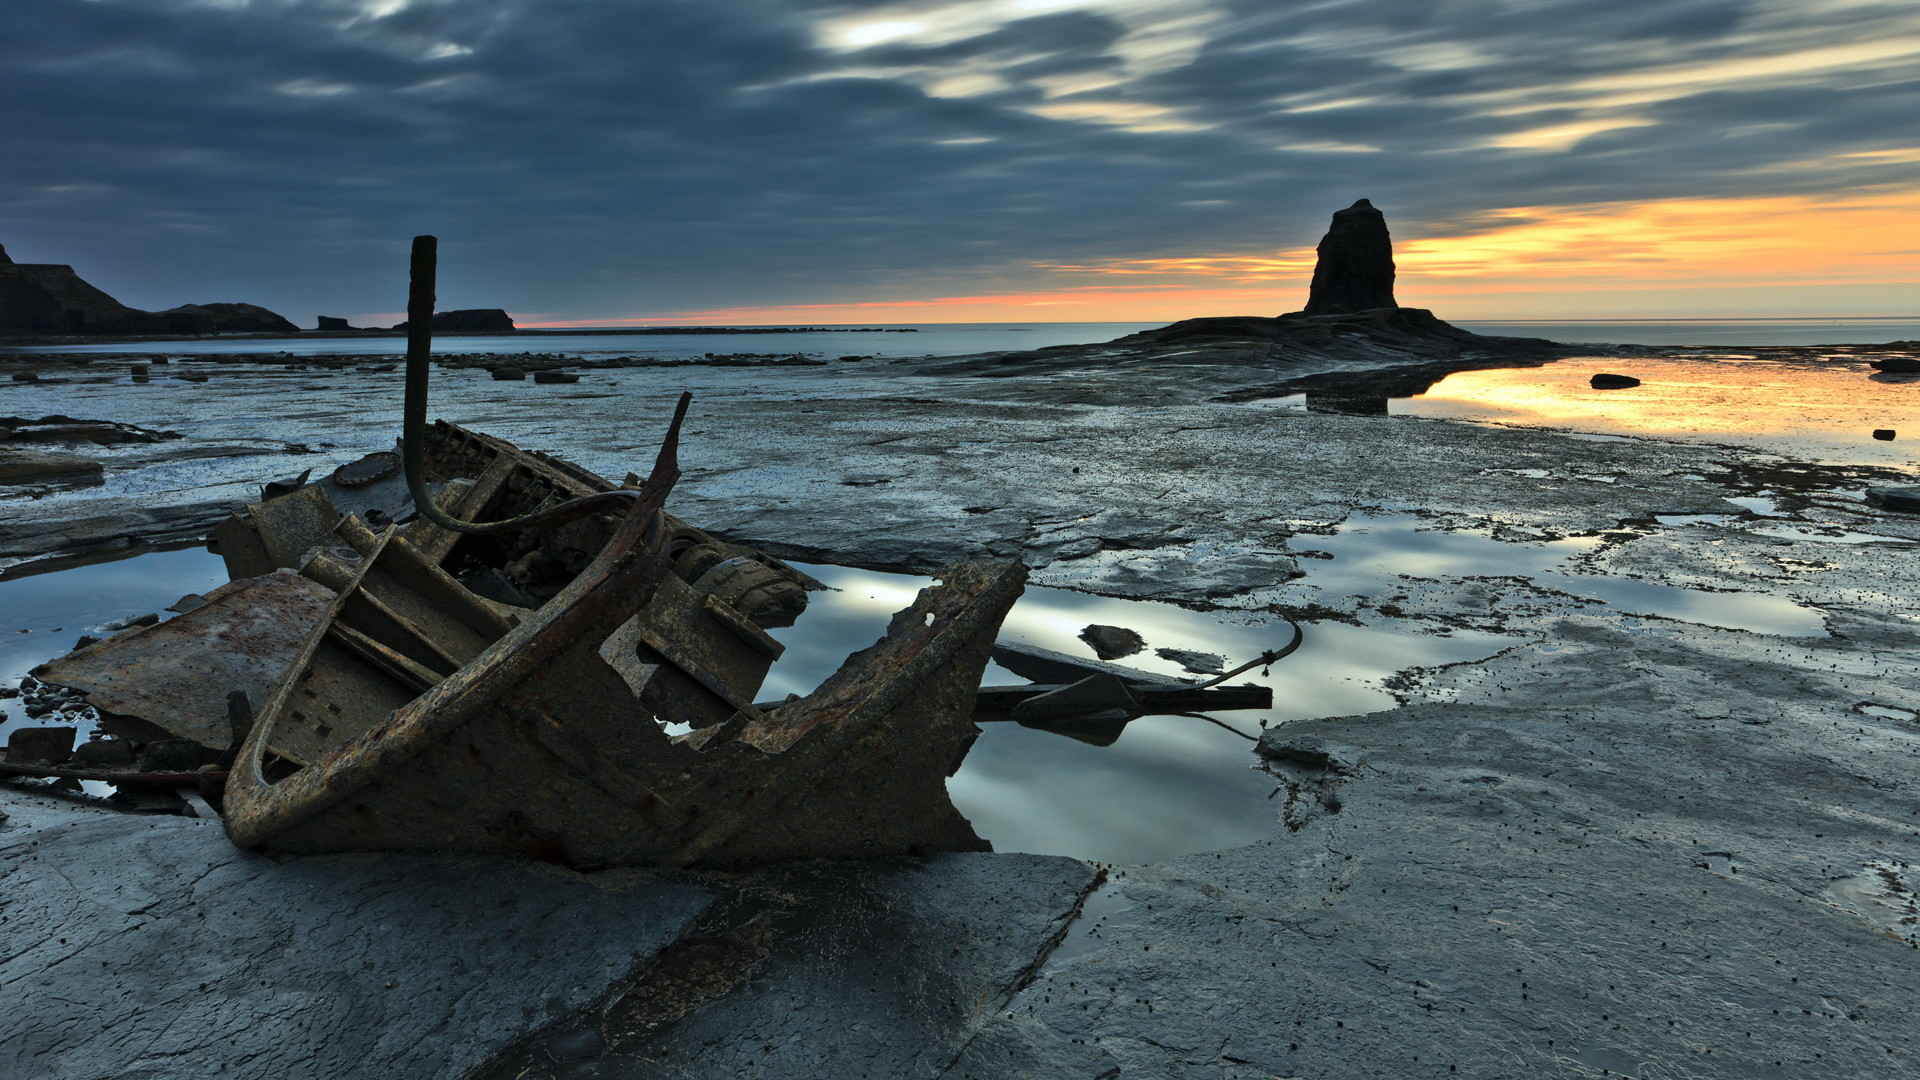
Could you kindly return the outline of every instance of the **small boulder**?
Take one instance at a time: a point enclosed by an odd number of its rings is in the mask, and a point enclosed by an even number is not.
[[[1630,376],[1608,373],[1596,373],[1589,379],[1589,385],[1595,389],[1620,389],[1636,387],[1641,385],[1641,380]]]
[[[69,760],[74,767],[95,768],[123,768],[131,765],[135,757],[133,745],[130,741],[120,738],[101,738],[82,743],[74,749]]]
[[[497,381],[521,381],[526,379],[526,372],[521,368],[510,366],[499,366],[489,369],[492,378]]]
[[[138,754],[138,767],[144,771],[163,772],[191,772],[203,765],[217,762],[220,754],[193,740],[173,738],[157,740],[143,745]]]
[[[1872,433],[1872,438],[1879,441],[1893,441],[1896,437],[1897,432],[1893,429],[1875,429]]]
[[[1140,634],[1129,629],[1107,625],[1094,624],[1086,627],[1078,635],[1095,653],[1100,660],[1108,661],[1138,653],[1145,647],[1145,640]]]
[[[1882,372],[1895,373],[1920,373],[1920,357],[1900,356],[1893,356],[1870,362],[1870,366]]]
[[[553,370],[536,371],[533,375],[533,382],[543,384],[566,384],[577,383],[580,377],[578,374]]]
[[[7,744],[7,760],[13,763],[29,762],[51,764],[58,764],[67,760],[73,752],[76,729],[70,726],[17,728],[10,734]]]
[[[1891,488],[1868,488],[1866,494],[1866,499],[1869,504],[1883,509],[1901,513],[1920,514],[1920,487],[1893,487]]]

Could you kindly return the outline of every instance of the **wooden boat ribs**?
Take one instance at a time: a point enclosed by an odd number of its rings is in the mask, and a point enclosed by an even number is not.
[[[595,513],[535,535],[465,536],[422,522],[375,532],[350,515],[334,529],[358,558],[321,550],[307,559],[304,572],[339,595],[262,705],[227,780],[225,815],[236,844],[281,851],[418,850],[518,853],[586,868],[642,863],[729,866],[796,858],[989,849],[949,801],[944,784],[975,739],[974,696],[1001,622],[1025,584],[1018,561],[955,565],[894,619],[885,634],[807,696],[765,708],[752,699],[782,647],[765,628],[790,624],[805,603],[804,576],[756,553],[717,541],[660,511],[676,470],[677,420],[643,496],[626,513]],[[451,425],[436,425],[428,444],[430,472],[444,480],[436,501],[456,518],[507,516],[613,486],[584,470]],[[499,565],[528,592],[564,578],[536,607],[483,596],[463,583],[467,563]]]

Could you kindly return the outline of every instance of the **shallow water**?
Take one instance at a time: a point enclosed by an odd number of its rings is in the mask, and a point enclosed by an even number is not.
[[[1577,537],[1547,542],[1511,543],[1469,533],[1435,530],[1413,515],[1355,514],[1332,535],[1295,537],[1291,547],[1326,552],[1333,558],[1302,560],[1303,582],[1336,595],[1381,595],[1395,587],[1395,575],[1434,578],[1526,576],[1538,585],[1601,602],[1624,614],[1660,617],[1718,627],[1789,636],[1821,636],[1827,633],[1819,611],[1777,597],[1745,593],[1693,590],[1626,578],[1567,572],[1566,563],[1575,556],[1597,549],[1603,541],[1597,537]]]
[[[1303,647],[1263,673],[1258,669],[1228,681],[1273,687],[1273,709],[1217,713],[1221,726],[1193,717],[1144,717],[1129,724],[1114,744],[1102,747],[1008,722],[990,722],[947,787],[956,805],[998,850],[1063,855],[1114,862],[1142,862],[1251,842],[1272,834],[1276,780],[1256,770],[1252,744],[1262,728],[1304,718],[1362,713],[1394,707],[1395,701],[1380,683],[1403,668],[1482,658],[1516,642],[1517,638],[1472,632],[1441,635],[1319,622],[1306,627]],[[1291,629],[1283,619],[1241,612],[1198,612],[1159,602],[1122,600],[1030,585],[1003,625],[1001,634],[1060,652],[1093,657],[1077,634],[1090,623],[1116,624],[1139,632],[1148,642],[1143,652],[1114,662],[1165,675],[1184,675],[1179,666],[1154,654],[1158,647],[1222,653],[1233,666],[1289,641]],[[789,648],[765,683],[762,700],[809,691],[847,657],[880,637],[892,613],[907,605],[930,578],[796,563],[837,591],[812,594],[808,611],[793,627],[772,631]],[[983,683],[990,685],[1025,684],[1025,680],[990,662]]]
[[[1328,623],[1308,625],[1301,649],[1263,673],[1257,669],[1229,681],[1271,685],[1276,706],[1269,710],[1219,713],[1218,724],[1194,717],[1144,717],[1129,723],[1111,745],[1103,747],[1009,722],[988,723],[948,788],[957,806],[998,850],[1065,855],[1108,861],[1139,862],[1248,843],[1271,834],[1275,780],[1256,769],[1251,745],[1263,727],[1303,718],[1371,712],[1395,705],[1381,680],[1400,669],[1485,657],[1518,639],[1483,633],[1432,634]],[[143,554],[114,562],[1,581],[0,681],[13,686],[31,667],[69,651],[76,636],[116,619],[163,609],[187,592],[205,592],[226,580],[222,561],[201,549]],[[1052,588],[1029,587],[1004,624],[1002,634],[1061,652],[1092,657],[1077,633],[1095,621],[1131,627],[1148,640],[1147,650],[1120,662],[1159,674],[1182,675],[1179,665],[1155,656],[1154,648],[1180,648],[1224,654],[1233,665],[1288,642],[1292,632],[1285,620],[1239,612],[1197,612],[1158,602],[1117,600]],[[763,701],[808,692],[856,651],[882,637],[888,619],[932,579],[831,566],[796,564],[832,588],[815,594],[797,625],[771,632],[788,647],[757,696]],[[14,727],[49,723],[47,719],[28,721],[16,700],[1,702],[0,740]],[[1026,680],[990,663],[985,684],[1023,684]]]
[[[1920,339],[1920,321],[1909,318],[1748,318],[1744,319],[1597,320],[1577,321],[1523,320],[1458,320],[1455,324],[1473,332],[1490,335],[1546,338],[1553,341],[1659,345],[1778,345],[1875,344],[1898,340]]]
[[[1590,436],[1682,439],[1753,446],[1807,460],[1884,465],[1913,465],[1920,428],[1920,380],[1895,381],[1880,377],[1861,360],[1759,365],[1698,358],[1598,358],[1576,357],[1537,367],[1459,372],[1444,378],[1420,395],[1389,401],[1389,414],[1575,429]],[[1625,390],[1596,390],[1587,385],[1591,374],[1602,371],[1637,377],[1643,385]],[[1894,441],[1874,440],[1875,429],[1895,429]]]

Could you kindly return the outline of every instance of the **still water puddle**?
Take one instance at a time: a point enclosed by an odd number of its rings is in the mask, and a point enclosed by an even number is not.
[[[1470,631],[1441,636],[1331,623],[1306,625],[1303,646],[1263,674],[1259,668],[1228,681],[1270,686],[1275,704],[1271,710],[1219,712],[1217,724],[1195,717],[1144,717],[1130,722],[1111,745],[1100,746],[1008,722],[990,722],[947,787],[956,805],[999,851],[1058,854],[1111,862],[1143,862],[1252,842],[1272,835],[1276,782],[1254,768],[1252,746],[1262,727],[1305,718],[1372,712],[1395,705],[1381,680],[1405,668],[1485,658],[1519,639]],[[1253,612],[1196,612],[1167,603],[1117,599],[1030,585],[1003,624],[1001,635],[1055,651],[1093,658],[1077,634],[1090,623],[1116,625],[1137,631],[1148,643],[1141,653],[1115,661],[1157,674],[1182,676],[1181,667],[1154,654],[1161,647],[1225,654],[1232,666],[1288,642],[1292,632],[1286,621]],[[762,700],[809,692],[854,651],[881,637],[888,619],[932,579],[831,566],[794,564],[835,590],[811,594],[808,610],[793,627],[771,631],[788,648],[765,682]],[[983,681],[987,685],[1023,684],[1027,681],[990,662]]]
[[[1818,636],[1827,633],[1820,613],[1783,598],[1742,593],[1693,590],[1624,578],[1568,573],[1561,568],[1569,558],[1597,549],[1603,542],[1599,537],[1577,537],[1547,542],[1511,543],[1469,533],[1422,529],[1423,520],[1411,515],[1353,515],[1334,535],[1297,538],[1296,542],[1333,556],[1301,563],[1308,576],[1302,581],[1337,595],[1375,595],[1396,575],[1431,578],[1527,576],[1541,586],[1600,601],[1624,613],[1668,618],[1718,627],[1789,636]]]
[[[1271,710],[1223,712],[1213,718],[1150,716],[1131,721],[1105,747],[1008,722],[989,723],[948,787],[956,804],[1000,851],[1058,854],[1116,862],[1143,862],[1252,842],[1272,834],[1276,781],[1256,769],[1252,746],[1262,727],[1304,718],[1372,712],[1395,705],[1381,680],[1398,670],[1487,657],[1519,639],[1459,630],[1444,636],[1332,623],[1308,624],[1302,647],[1264,673],[1257,669],[1229,681],[1272,686],[1275,704]],[[68,651],[77,637],[124,617],[163,610],[185,593],[209,591],[226,580],[222,560],[201,549],[142,554],[114,562],[0,581],[0,685],[13,686],[33,667]],[[1233,665],[1288,642],[1288,623],[1256,612],[1197,612],[1159,602],[1119,600],[1036,586],[1029,587],[1004,624],[1001,636],[1075,655],[1093,655],[1077,634],[1091,622],[1126,626],[1146,638],[1147,648],[1121,663],[1163,675],[1184,675],[1178,665],[1154,654],[1161,647],[1225,654]],[[932,579],[819,565],[796,564],[831,588],[811,595],[808,610],[794,626],[772,631],[788,648],[764,684],[760,700],[808,693],[855,651],[881,638],[888,620]],[[1,702],[0,742],[12,728],[62,721],[26,718],[16,699]],[[990,663],[985,684],[1022,684],[1027,681]]]

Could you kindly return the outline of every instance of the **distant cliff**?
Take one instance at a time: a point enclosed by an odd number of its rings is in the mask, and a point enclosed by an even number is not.
[[[433,330],[448,332],[492,333],[515,331],[516,327],[509,315],[503,309],[466,309],[437,312],[433,315],[431,325]],[[392,326],[393,330],[407,330],[409,325],[407,321]]]
[[[15,264],[0,245],[0,334],[193,334],[247,332],[296,332],[298,328],[280,315],[257,305],[238,303],[189,304],[154,313],[128,307],[81,278],[71,266],[60,264]]]

